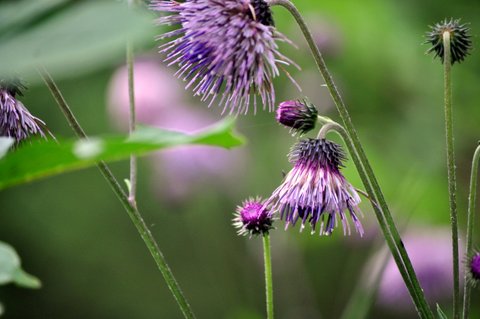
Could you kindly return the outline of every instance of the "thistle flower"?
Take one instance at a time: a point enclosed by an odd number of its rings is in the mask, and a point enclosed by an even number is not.
[[[459,19],[450,19],[449,22],[446,18],[443,22],[435,24],[434,26],[430,26],[431,30],[426,35],[427,40],[424,44],[430,44],[433,46],[426,52],[429,53],[435,52],[435,57],[439,57],[443,64],[444,58],[444,52],[443,35],[446,31],[450,33],[451,61],[452,65],[456,62],[462,62],[469,53],[472,47],[471,37],[469,33],[470,30],[467,26],[467,24],[461,24]]]
[[[177,75],[188,82],[186,88],[192,87],[195,95],[200,96],[202,101],[210,100],[209,107],[220,94],[219,104],[224,106],[224,111],[229,108],[229,113],[247,113],[252,100],[256,111],[256,94],[260,95],[262,104],[271,111],[274,109],[275,95],[272,79],[280,74],[277,63],[289,64],[293,63],[279,52],[277,41],[289,41],[275,29],[271,11],[267,3],[263,0],[188,0],[184,2],[155,0],[151,5],[154,10],[174,13],[158,19],[159,25],[180,25],[180,28],[161,35],[158,39],[176,38],[160,47],[160,53],[166,53],[166,61],[170,65],[177,64],[179,68]],[[220,93],[223,88],[224,94]]]
[[[33,135],[46,136],[42,130],[45,126],[45,123],[41,120],[32,115],[20,101],[16,99],[17,95],[23,95],[22,92],[26,87],[18,80],[0,80],[0,136],[13,137],[16,141],[17,145],[22,141]]]
[[[467,260],[469,268],[468,279],[469,277],[469,283],[473,285],[475,287],[480,280],[480,252],[476,252]]]
[[[251,235],[267,234],[272,227],[272,219],[270,215],[266,209],[260,197],[254,198],[250,198],[242,203],[242,206],[238,206],[235,216],[233,220],[233,224],[238,230],[238,235]]]
[[[299,132],[300,134],[304,134],[311,130],[315,128],[316,120],[317,122],[318,112],[314,105],[306,101],[292,100],[281,102],[277,109],[276,114],[276,120],[281,124],[287,127],[289,127],[295,132]]]
[[[312,235],[316,230],[316,225],[320,223],[320,235],[330,235],[338,223],[338,217],[342,222],[344,234],[351,234],[349,222],[345,212],[346,210],[355,224],[356,231],[362,236],[364,232],[361,224],[357,216],[360,212],[358,205],[361,200],[355,189],[345,178],[340,171],[345,155],[339,144],[323,139],[304,139],[294,145],[289,155],[290,162],[294,164],[294,168],[287,174],[283,182],[273,193],[265,205],[273,212],[279,212],[281,216],[286,222],[286,229],[290,224],[294,225],[301,218],[301,231],[305,226],[306,221],[310,223],[312,230]]]

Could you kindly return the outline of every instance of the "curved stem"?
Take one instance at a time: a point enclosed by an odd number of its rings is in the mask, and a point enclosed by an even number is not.
[[[270,239],[270,235],[267,233],[263,235],[264,260],[265,274],[265,281],[266,301],[267,315],[267,319],[274,319],[273,294],[273,288],[272,271],[271,256]]]
[[[476,149],[473,157],[471,171],[470,181],[469,200],[468,213],[467,224],[466,247],[466,256],[471,256],[473,253],[473,233],[475,222],[475,211],[476,195],[478,172],[478,168],[480,157],[480,144]],[[463,319],[468,319],[469,316],[470,304],[471,284],[469,284],[468,279],[469,267],[468,263],[465,263],[464,278],[464,288],[463,311]]]
[[[330,130],[334,130],[338,131],[340,130],[345,131],[343,127],[337,123],[333,121],[328,121],[330,122],[327,122],[322,126],[317,135],[317,138],[320,139],[325,139],[327,134]]]
[[[362,165],[363,165],[368,182],[364,183],[368,193],[382,207],[381,211],[377,214],[377,218],[404,280],[409,290],[418,312],[422,318],[433,318],[433,314],[427,303],[422,289],[421,288],[414,270],[394,222],[385,199],[358,137],[347,109],[337,89],[320,52],[314,41],[312,36],[301,15],[298,11],[293,3],[288,0],[270,0],[269,5],[281,5],[290,12],[298,24],[311,50],[313,56],[318,68],[324,79],[331,96],[341,117],[352,143],[355,151],[358,155]]]
[[[459,273],[458,233],[457,211],[456,192],[456,183],[455,162],[454,149],[453,126],[452,98],[451,77],[451,61],[450,38],[450,32],[443,32],[444,59],[444,93],[445,115],[446,144],[447,154],[448,178],[449,201],[450,207],[450,214],[452,234],[453,276],[454,287],[453,296],[453,318],[456,319],[460,318]]]
[[[193,319],[195,316],[192,310],[165,259],[157,243],[136,206],[132,205],[127,195],[123,190],[119,183],[107,165],[102,161],[97,164],[98,169],[99,169],[124,207],[156,263],[177,303],[183,313],[184,317],[188,319]],[[61,110],[64,114],[69,124],[77,136],[81,138],[89,138],[86,134],[77,120],[60,91],[58,87],[45,69],[41,69],[40,73],[43,79]]]

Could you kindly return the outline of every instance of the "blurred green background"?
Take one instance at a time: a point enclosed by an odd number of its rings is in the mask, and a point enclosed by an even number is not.
[[[415,226],[419,230],[446,226],[449,222],[443,124],[443,74],[441,63],[424,54],[428,47],[422,44],[428,26],[450,16],[471,23],[474,47],[478,39],[480,3],[464,0],[455,2],[372,0],[315,1],[297,0],[296,4],[304,14],[325,55],[325,59],[343,95],[364,146],[400,227]],[[0,300],[5,308],[5,318],[181,318],[181,314],[147,250],[117,199],[96,169],[88,169],[8,189],[0,193],[0,239],[15,247],[22,259],[24,268],[41,279],[43,286],[40,290],[25,290],[12,285],[0,287]],[[261,240],[238,237],[230,222],[237,204],[250,195],[268,196],[281,181],[282,172],[290,169],[286,154],[295,138],[275,122],[273,113],[259,112],[238,118],[238,130],[248,138],[239,172],[222,185],[206,177],[195,182],[201,185],[179,198],[168,198],[168,183],[155,179],[150,159],[141,159],[138,196],[139,207],[198,317],[240,319],[264,317],[264,285]],[[345,238],[339,228],[330,238],[298,232],[298,227],[285,232],[280,221],[272,235],[275,306],[277,318],[339,318],[378,240],[376,219],[366,199],[362,206],[367,234],[362,240],[355,234]],[[77,64],[59,75],[59,86],[87,132],[92,135],[118,131],[107,111],[107,88],[113,72],[123,64],[123,47],[110,44],[109,58],[68,61]],[[471,157],[480,137],[478,122],[480,115],[480,57],[475,47],[465,63],[453,67],[455,129],[460,223],[463,235],[465,229],[467,196]],[[276,27],[296,43],[297,49],[282,44],[282,51],[299,64],[302,70],[288,69],[303,89],[300,93],[284,75],[276,81],[277,101],[308,96],[324,115],[339,119],[299,30],[285,10],[274,8]],[[32,113],[45,121],[56,136],[69,137],[72,133],[49,93],[36,74],[27,79],[31,85],[22,100]],[[375,300],[368,318],[415,318],[414,310],[391,308]],[[150,28],[137,46],[137,53],[153,55],[160,61],[153,35],[162,30]],[[363,188],[350,160],[343,171],[352,184]],[[114,163],[112,168],[120,179],[128,177],[128,162]],[[478,288],[472,297],[472,319],[480,316]],[[202,111],[207,107],[184,91],[184,99]],[[99,18],[107,25],[122,24],[107,14]],[[451,297],[437,300],[446,312],[450,311]],[[213,107],[207,114],[220,119],[220,108]],[[55,11],[41,19],[48,19],[59,13]],[[67,1],[64,7],[79,5]]]

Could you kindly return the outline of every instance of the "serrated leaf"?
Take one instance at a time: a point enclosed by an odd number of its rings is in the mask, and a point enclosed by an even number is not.
[[[26,143],[21,147],[10,153],[0,160],[0,189],[14,185],[78,169],[90,167],[101,161],[113,161],[127,158],[132,154],[141,155],[156,150],[179,145],[198,144],[224,147],[229,148],[242,145],[244,141],[243,137],[238,135],[234,131],[234,119],[228,118],[196,134],[188,134],[164,130],[151,127],[141,127],[130,137],[97,137],[86,140],[47,141],[41,140],[34,141],[30,144]]]
[[[123,58],[127,38],[138,44],[153,40],[154,28],[152,21],[153,17],[147,10],[135,9],[129,9],[126,4],[116,1],[71,1],[71,4],[47,18],[15,32],[10,32],[0,38],[0,73],[17,73],[32,81],[39,77],[35,77],[37,67],[42,66],[46,67],[55,78],[77,75],[111,63]],[[19,5],[24,2],[20,0]]]
[[[26,288],[40,288],[41,285],[40,280],[21,269],[21,264],[20,259],[14,248],[4,242],[0,242],[0,285],[4,284],[13,283]]]

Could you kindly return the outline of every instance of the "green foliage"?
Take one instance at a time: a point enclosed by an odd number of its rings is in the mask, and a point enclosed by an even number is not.
[[[9,245],[5,243],[0,241],[0,285],[8,284],[12,282],[22,287],[27,288],[37,289],[41,287],[41,283],[39,279],[25,272],[21,267],[21,262],[19,257],[15,250]],[[0,315],[2,311],[0,306]]]
[[[0,189],[41,178],[91,166],[101,161],[112,161],[126,158],[132,154],[138,155],[163,148],[188,144],[201,144],[231,148],[243,144],[243,138],[233,131],[235,121],[230,118],[218,123],[197,134],[191,135],[149,127],[141,127],[130,137],[110,137],[63,141],[59,143],[53,140],[47,141],[40,140],[25,145],[4,157],[0,161]],[[2,146],[0,142],[0,154]]]
[[[0,40],[2,44],[0,48],[0,73],[18,73],[29,79],[37,67],[44,66],[57,78],[64,76],[71,76],[110,64],[117,59],[123,56],[125,48],[125,42],[127,38],[133,39],[137,45],[153,39],[153,32],[152,15],[143,10],[129,10],[125,3],[114,1],[81,1],[51,0],[29,1],[25,0],[8,2],[0,5]]]

